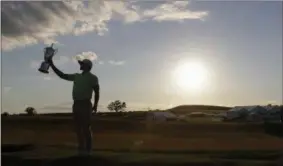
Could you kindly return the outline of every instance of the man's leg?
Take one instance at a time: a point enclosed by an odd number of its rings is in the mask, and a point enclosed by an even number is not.
[[[79,153],[83,153],[85,145],[84,143],[83,128],[81,124],[82,123],[81,120],[82,119],[80,113],[79,106],[78,104],[74,104],[73,107],[73,113],[75,129],[76,134],[77,138],[77,142],[78,150]]]
[[[78,146],[78,151],[79,153],[83,153],[85,144],[84,141],[82,127],[78,124],[76,124],[76,131]]]
[[[91,153],[92,149],[92,134],[91,127],[89,126],[85,126],[84,129],[84,135],[85,139],[86,151],[87,153]]]
[[[88,154],[90,154],[92,150],[92,138],[91,121],[92,111],[91,102],[87,103],[86,103],[84,111],[84,115],[83,124],[82,123],[83,127],[82,132],[83,132],[85,144],[85,149]]]

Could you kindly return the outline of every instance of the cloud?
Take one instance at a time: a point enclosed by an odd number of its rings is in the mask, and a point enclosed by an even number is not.
[[[7,86],[3,88],[4,93],[9,93],[7,92],[11,91],[12,87],[7,87]]]
[[[155,20],[156,21],[178,21],[188,19],[203,19],[208,13],[205,11],[191,11],[187,9],[189,3],[185,2],[167,2],[169,3],[159,2],[162,4],[150,9],[145,9],[138,6],[136,2],[132,1],[111,1],[98,0],[89,2],[77,1],[7,1],[1,2],[2,28],[2,49],[7,51],[18,47],[22,47],[42,42],[49,45],[52,41],[56,43],[56,37],[60,35],[64,35],[68,34],[79,35],[90,32],[94,32],[101,36],[108,31],[108,23],[112,20],[119,20],[126,23],[133,23],[139,21]]]
[[[75,56],[74,59],[75,61],[79,60],[88,59],[92,61],[96,60],[97,58],[97,54],[93,52],[89,51],[87,52],[83,52]]]
[[[51,80],[51,77],[49,76],[44,76],[43,79],[46,80]]]
[[[188,1],[176,1],[171,3],[162,4],[157,7],[153,9],[145,10],[144,12],[144,16],[147,17],[151,18],[152,20],[161,21],[181,21],[187,19],[202,19],[209,14],[205,11],[196,12],[190,11],[186,9],[189,3]]]
[[[104,61],[99,61],[98,64],[100,65],[104,65]]]
[[[114,65],[121,66],[119,65],[124,65],[125,63],[125,61],[115,61],[112,60],[108,61],[109,64]]]

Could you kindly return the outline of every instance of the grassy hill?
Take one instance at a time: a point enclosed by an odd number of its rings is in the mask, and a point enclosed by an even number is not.
[[[175,107],[165,110],[159,110],[162,111],[169,111],[175,114],[187,114],[193,112],[198,112],[213,113],[217,113],[224,112],[232,108],[230,107],[221,106],[207,105],[182,105]],[[98,117],[107,117],[107,118],[111,117],[115,118],[120,117],[134,118],[141,118],[146,116],[146,113],[149,111],[128,111],[126,112],[117,112],[119,113],[113,112],[99,112],[95,115]],[[42,113],[39,115],[43,116],[62,117],[67,117],[72,116],[71,109],[70,112],[60,113]],[[20,114],[16,116],[26,116],[26,114]]]
[[[224,112],[232,108],[230,107],[220,106],[204,105],[182,105],[166,110],[169,111],[175,114],[185,114],[193,112],[202,112],[213,113],[213,112],[217,113]]]

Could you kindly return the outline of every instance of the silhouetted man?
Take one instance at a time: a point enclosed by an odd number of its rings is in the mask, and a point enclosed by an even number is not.
[[[92,68],[92,63],[90,60],[86,59],[78,62],[80,66],[80,70],[82,70],[82,73],[68,74],[63,73],[63,72],[56,68],[54,64],[52,58],[49,61],[51,67],[58,76],[63,79],[69,81],[73,81],[73,87],[72,96],[74,101],[72,109],[74,118],[76,131],[78,142],[78,150],[79,154],[90,155],[92,148],[92,140],[91,123],[91,119],[92,111],[97,112],[97,107],[99,99],[99,85],[98,78],[90,72]],[[94,105],[92,106],[91,100],[93,91],[95,92]]]

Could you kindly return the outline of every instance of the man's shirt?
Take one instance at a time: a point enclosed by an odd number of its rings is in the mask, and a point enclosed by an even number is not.
[[[82,74],[79,73],[73,74],[68,74],[67,76],[67,80],[72,81],[73,81],[73,87],[72,94],[73,100],[90,100],[92,97],[93,90],[96,88],[99,88],[99,84],[97,76],[96,76],[90,72]]]

